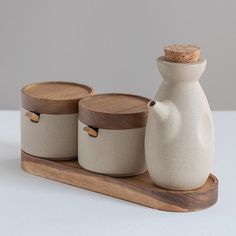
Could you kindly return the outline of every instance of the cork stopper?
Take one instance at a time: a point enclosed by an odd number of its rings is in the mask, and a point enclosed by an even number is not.
[[[164,47],[165,59],[167,61],[179,63],[195,63],[199,61],[200,55],[200,47],[194,45],[186,44],[175,44],[171,45]]]

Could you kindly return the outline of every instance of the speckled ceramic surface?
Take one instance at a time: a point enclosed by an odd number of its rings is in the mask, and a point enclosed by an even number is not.
[[[206,96],[198,81],[205,69],[206,64],[206,60],[202,59],[197,63],[182,64],[165,61],[163,57],[159,57],[157,61],[158,68],[164,80],[161,85],[156,95],[155,102],[149,102],[149,115],[147,123],[145,142],[146,161],[148,170],[154,183],[164,188],[176,190],[186,190],[198,188],[203,185],[209,176],[214,154],[214,130],[211,112]]]
[[[78,156],[79,164],[86,169],[94,172],[106,174],[114,176],[129,176],[138,174],[146,171],[144,148],[144,141],[145,127],[132,129],[117,130],[99,129],[97,137],[92,137],[87,134],[83,129],[86,125],[79,121],[79,128],[78,135],[79,133],[78,144]]]
[[[29,154],[40,157],[54,159],[69,159],[77,157],[77,142],[78,138],[77,129],[77,124],[78,114],[65,114],[61,115],[49,114],[41,114],[40,119],[38,123],[32,122],[29,118],[25,116],[27,110],[21,108],[21,146],[23,151]]]

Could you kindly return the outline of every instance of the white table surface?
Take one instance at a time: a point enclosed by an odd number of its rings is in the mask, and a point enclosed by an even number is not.
[[[215,160],[212,173],[216,175],[220,181],[219,186],[219,199],[216,205],[206,210],[192,213],[174,213],[159,211],[85,190],[59,183],[39,177],[33,176],[26,173],[20,168],[20,119],[18,111],[0,111],[0,236],[29,235],[35,236],[40,235],[54,235],[58,236],[63,235],[69,236],[78,235],[148,235],[202,235],[223,235],[227,236],[236,234],[236,190],[235,186],[236,176],[236,112],[214,112],[214,117],[216,133],[216,149]]]

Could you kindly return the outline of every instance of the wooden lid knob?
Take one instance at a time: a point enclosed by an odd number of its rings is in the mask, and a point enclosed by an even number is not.
[[[199,61],[200,55],[200,47],[194,45],[186,44],[175,44],[171,45],[164,47],[165,59],[167,61],[179,63],[195,63]]]

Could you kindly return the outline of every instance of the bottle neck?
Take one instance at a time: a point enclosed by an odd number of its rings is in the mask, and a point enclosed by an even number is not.
[[[206,60],[202,59],[197,63],[187,63],[189,64],[179,63],[169,62],[165,61],[163,57],[159,57],[157,61],[158,68],[164,80],[168,82],[169,83],[176,83],[174,84],[183,83],[194,83],[198,82],[201,76],[205,69],[206,64]]]

